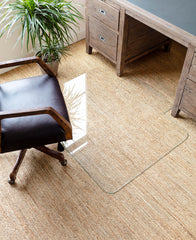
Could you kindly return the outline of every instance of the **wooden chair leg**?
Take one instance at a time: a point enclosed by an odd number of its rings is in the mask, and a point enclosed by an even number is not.
[[[36,149],[46,154],[59,160],[61,164],[61,165],[66,166],[67,164],[67,160],[65,159],[63,154],[56,151],[50,149],[45,146],[39,146],[37,147],[33,147]]]
[[[9,176],[10,178],[8,181],[11,185],[15,183],[16,176],[22,162],[24,158],[25,154],[27,150],[28,149],[22,149],[20,152],[14,167],[12,171]]]

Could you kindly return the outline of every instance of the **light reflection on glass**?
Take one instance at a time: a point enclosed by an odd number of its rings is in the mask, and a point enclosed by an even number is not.
[[[86,136],[87,132],[87,117],[86,96],[86,74],[82,75],[69,81],[64,84],[64,89],[63,93],[68,110],[70,119],[72,126],[73,136],[73,140],[69,140],[64,143],[66,148],[70,146],[74,143]],[[82,143],[80,147],[76,148],[78,149],[87,144],[87,141],[86,143]]]

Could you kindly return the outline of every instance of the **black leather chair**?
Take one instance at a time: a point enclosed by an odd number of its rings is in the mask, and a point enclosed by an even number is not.
[[[66,106],[58,81],[51,69],[38,57],[31,57],[29,58],[21,59],[10,61],[0,63],[0,68],[11,67],[18,65],[33,63],[38,63],[44,70],[48,74],[4,83],[0,85],[0,152],[2,153],[20,150],[19,156],[13,169],[10,175],[9,183],[14,184],[18,170],[28,148],[34,148],[51,156],[59,160],[62,165],[66,165],[67,161],[64,157],[64,155],[58,151],[51,150],[44,145],[58,143],[58,150],[63,150],[62,145],[59,143],[72,138],[72,130]]]

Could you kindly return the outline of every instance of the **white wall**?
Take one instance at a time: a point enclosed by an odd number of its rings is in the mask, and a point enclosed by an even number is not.
[[[12,38],[6,39],[6,33],[0,40],[0,61],[4,61],[14,59],[21,58],[32,55],[34,54],[31,52],[27,53],[26,49],[24,48],[23,50],[21,47],[21,43],[19,42],[16,47],[15,45],[18,36],[15,32],[12,36]],[[77,39],[75,36],[74,39],[75,42],[85,38],[85,23],[84,21],[80,21],[80,29],[76,28],[77,35]],[[78,9],[82,14],[84,17],[85,11],[85,0],[73,0],[76,4],[80,4],[82,6],[77,6]],[[4,69],[0,70],[0,74],[1,74],[11,69],[7,69]]]
[[[27,56],[28,54],[26,50],[21,48],[21,44],[20,43],[15,46],[17,39],[17,34],[13,34],[13,37],[8,39],[7,40],[7,36],[5,34],[0,40],[0,61],[4,61],[12,59],[21,58]],[[7,69],[2,69],[0,70],[0,74],[9,70],[11,69],[5,68]]]
[[[84,21],[80,21],[80,28],[78,29],[76,29],[78,37],[76,40],[77,41],[78,39],[78,41],[85,38],[85,21],[83,20]],[[85,17],[85,0],[73,0],[73,2],[76,2],[74,3],[81,5],[77,7],[80,12],[82,13],[83,17]]]

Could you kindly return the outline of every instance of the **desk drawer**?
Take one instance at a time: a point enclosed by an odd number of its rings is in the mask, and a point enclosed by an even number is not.
[[[96,20],[95,18],[91,17],[89,19],[89,27],[90,31],[89,38],[90,45],[94,47],[104,55],[107,57],[108,57],[114,62],[116,61],[117,55],[117,51],[118,35],[117,33],[113,31],[105,25]]]
[[[191,80],[187,79],[187,80],[183,95],[181,105],[182,110],[184,109],[191,113],[191,114],[196,115],[196,82],[195,82]]]
[[[119,9],[116,8],[108,3],[108,0],[107,2],[99,0],[88,0],[88,10],[89,14],[105,24],[111,28],[116,31],[118,31],[119,25]]]
[[[195,53],[193,58],[190,70],[189,75],[191,79],[195,82],[196,82],[196,53]]]

